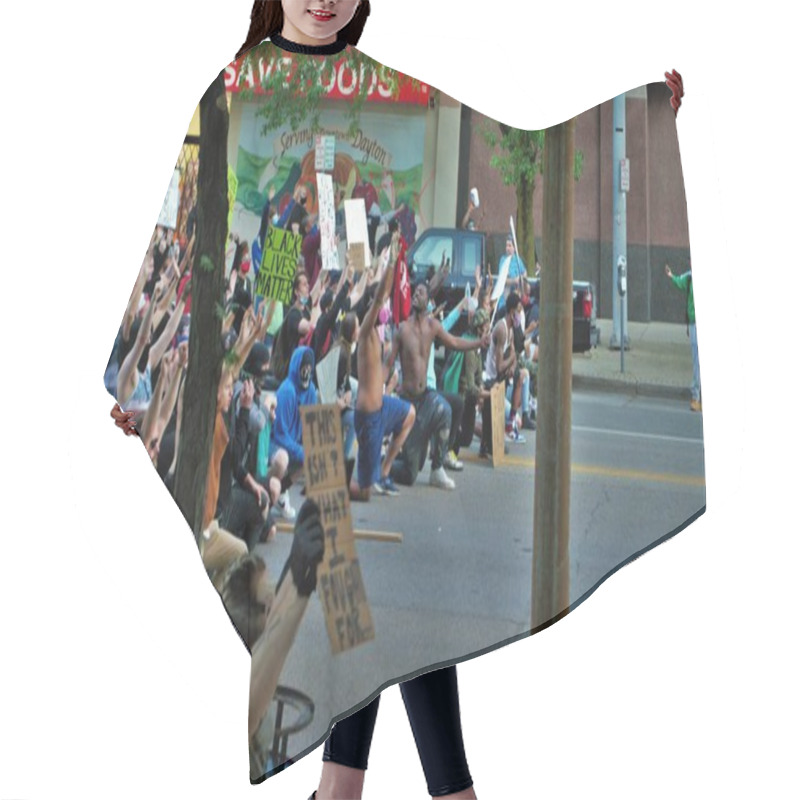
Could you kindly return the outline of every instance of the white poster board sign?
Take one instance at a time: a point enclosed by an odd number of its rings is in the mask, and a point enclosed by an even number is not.
[[[179,198],[180,170],[176,168],[173,173],[162,207],[158,220],[158,225],[169,228],[175,229],[177,225]]]
[[[363,244],[364,264],[368,264],[371,262],[368,244],[368,236],[367,221],[365,203],[363,198],[358,198],[354,199],[345,199],[344,203],[345,211],[345,223],[346,227],[348,248],[355,244]]]
[[[339,269],[338,252],[335,241],[335,205],[332,175],[322,172],[316,172],[319,208],[319,224],[321,239],[320,245],[323,271]]]

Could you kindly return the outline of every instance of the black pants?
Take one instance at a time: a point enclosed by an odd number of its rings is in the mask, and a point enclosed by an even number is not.
[[[430,795],[434,797],[462,791],[473,785],[466,759],[461,729],[456,670],[455,665],[423,674],[412,680],[401,683],[400,688],[426,779]],[[324,746],[323,761],[329,761],[360,770],[366,770],[369,752],[380,699],[380,695],[369,704],[354,714],[336,723]]]
[[[451,418],[450,435],[448,445],[448,450],[458,451],[460,432],[465,405],[464,404],[464,398],[457,394],[441,393],[451,407]]]
[[[263,518],[259,504],[254,495],[238,486],[234,485],[227,503],[218,515],[219,526],[245,541],[250,551],[266,537],[273,523],[272,518],[268,516],[267,521]]]
[[[477,411],[477,401],[475,395],[466,395],[463,400],[464,406],[458,440],[454,449],[457,455],[462,447],[467,448],[471,446],[474,436]]]
[[[410,486],[414,484],[424,465],[429,441],[433,458],[431,467],[434,471],[442,467],[450,438],[452,413],[451,408],[442,395],[432,389],[425,389],[422,394],[415,397],[403,395],[401,397],[414,405],[416,414],[414,425],[409,433],[400,453],[392,465],[391,476],[398,484]]]
[[[492,432],[491,425],[492,421],[491,408],[491,402],[490,398],[484,398],[482,406],[482,422],[481,443],[480,447],[482,451],[492,454]],[[485,384],[484,388],[491,388],[491,386]]]

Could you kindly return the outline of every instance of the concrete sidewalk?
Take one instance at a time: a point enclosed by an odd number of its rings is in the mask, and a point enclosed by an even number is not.
[[[631,348],[624,353],[624,374],[620,370],[620,351],[608,349],[614,322],[609,319],[598,319],[597,324],[600,334],[600,345],[584,354],[573,354],[573,388],[600,391],[612,391],[689,401],[692,378],[692,360],[686,324],[656,322],[646,323],[629,322],[626,327]]]

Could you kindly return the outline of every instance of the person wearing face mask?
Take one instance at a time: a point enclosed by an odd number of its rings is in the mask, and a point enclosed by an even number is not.
[[[292,197],[287,204],[277,222],[276,226],[292,232],[294,224],[300,225],[307,213],[306,208],[308,201],[308,190],[306,186],[298,183],[295,187]]]
[[[288,375],[278,389],[275,423],[270,443],[270,462],[279,448],[283,448],[289,454],[288,481],[284,479],[285,484],[289,482],[302,471],[304,460],[300,406],[317,404],[317,391],[311,379],[315,364],[313,349],[309,347],[299,347],[292,354]]]
[[[311,327],[310,294],[308,277],[304,271],[298,270],[293,283],[293,295],[294,301],[287,313],[277,335],[274,346],[272,360],[273,373],[276,379],[283,381],[289,373],[289,363],[301,339],[309,333]]]

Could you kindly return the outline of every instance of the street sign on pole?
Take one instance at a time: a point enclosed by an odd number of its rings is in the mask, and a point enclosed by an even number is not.
[[[630,162],[628,158],[623,158],[620,162],[620,191],[625,192],[629,192],[630,188]]]

